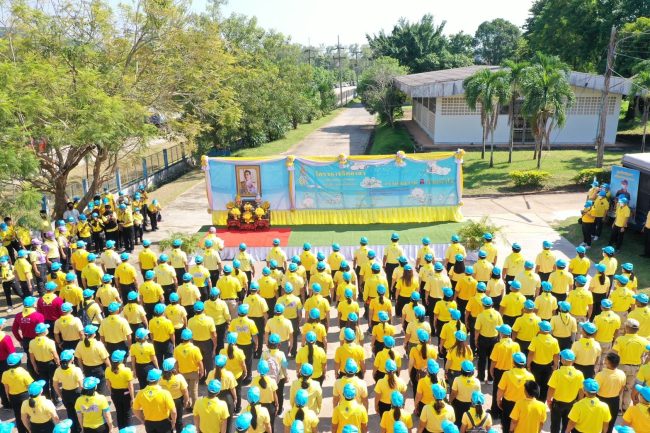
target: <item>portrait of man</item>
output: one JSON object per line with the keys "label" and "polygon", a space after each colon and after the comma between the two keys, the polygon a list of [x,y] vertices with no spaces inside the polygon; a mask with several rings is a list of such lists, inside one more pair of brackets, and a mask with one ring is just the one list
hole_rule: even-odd
{"label": "portrait of man", "polygon": [[237,166],[236,173],[237,177],[238,193],[243,197],[255,197],[261,194],[260,166]]}

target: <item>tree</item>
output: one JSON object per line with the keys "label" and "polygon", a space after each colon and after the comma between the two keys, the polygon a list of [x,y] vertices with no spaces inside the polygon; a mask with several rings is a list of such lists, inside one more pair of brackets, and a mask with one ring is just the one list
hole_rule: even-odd
{"label": "tree", "polygon": [[643,109],[642,118],[643,130],[641,151],[645,153],[647,126],[650,109],[650,61],[645,61],[638,65],[636,69],[636,73],[633,78],[633,92],[639,94],[643,102]]}
{"label": "tree", "polygon": [[522,83],[522,91],[524,98],[522,111],[532,122],[536,143],[534,155],[537,159],[537,168],[541,168],[541,157],[544,144],[550,152],[550,132],[557,127],[562,128],[566,121],[566,109],[575,102],[575,96],[568,80],[569,68],[555,56],[548,56],[538,52],[536,56],[535,63],[525,68],[523,72]]}
{"label": "tree", "polygon": [[502,18],[498,18],[491,21],[485,21],[481,23],[475,33],[473,41],[476,58],[482,63],[490,65],[501,65],[504,61],[514,58],[521,38],[521,31],[517,26]]}
{"label": "tree", "polygon": [[382,57],[375,60],[369,68],[365,70],[360,79],[358,87],[358,92],[367,110],[372,114],[378,114],[379,118],[381,122],[386,122],[392,127],[394,127],[394,121],[402,115],[402,106],[406,99],[406,95],[395,87],[393,84],[394,77],[407,74],[407,69],[399,65],[398,60],[388,57]]}
{"label": "tree", "polygon": [[[504,65],[509,71],[510,100],[508,112],[508,122],[510,127],[509,138],[509,150],[508,163],[512,163],[512,156],[514,145],[514,128],[515,118],[519,113],[520,109],[516,111],[517,101],[522,95],[522,81],[524,69],[530,65],[526,62],[517,63],[509,60],[505,60]],[[524,123],[523,133],[525,138],[525,125]]]}
{"label": "tree", "polygon": [[489,69],[483,69],[464,80],[463,84],[465,91],[465,99],[471,110],[480,109],[481,124],[483,129],[482,140],[483,145],[481,158],[484,159],[485,153],[486,141],[489,134],[491,141],[490,161],[489,167],[493,167],[494,137],[494,131],[496,127],[501,106],[507,104],[511,93],[507,71],[493,71]]}
{"label": "tree", "polygon": [[438,25],[434,24],[433,15],[427,14],[418,22],[412,23],[402,17],[389,35],[382,30],[378,35],[365,35],[375,58],[384,57],[391,57],[398,60],[400,65],[408,68],[411,73],[416,73],[472,65],[473,61],[472,57],[464,54],[451,51],[449,39],[443,33],[445,21]]}

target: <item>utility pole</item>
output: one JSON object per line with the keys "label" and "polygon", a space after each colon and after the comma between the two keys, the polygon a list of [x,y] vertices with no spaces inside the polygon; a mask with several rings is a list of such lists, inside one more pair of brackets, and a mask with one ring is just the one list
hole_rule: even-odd
{"label": "utility pole", "polygon": [[337,50],[339,75],[339,90],[340,92],[339,97],[340,101],[340,105],[343,106],[343,102],[342,83],[342,73],[341,52],[341,48],[339,36],[337,34],[337,47],[336,45]]}
{"label": "utility pole", "polygon": [[612,26],[608,48],[607,63],[604,78],[604,87],[601,98],[600,111],[598,127],[598,134],[596,138],[597,156],[596,166],[599,168],[603,167],[604,157],[607,109],[608,105],[607,102],[610,88],[610,82],[616,55],[616,43],[617,31],[615,26]]}
{"label": "utility pole", "polygon": [[312,48],[310,43],[310,39],[308,39],[308,46],[306,50],[303,51],[306,51],[308,54],[308,62],[311,67],[311,58]]}
{"label": "utility pole", "polygon": [[360,50],[356,50],[351,53],[355,55],[355,85],[359,86],[358,85],[358,73],[359,69],[358,62],[358,54],[362,54]]}

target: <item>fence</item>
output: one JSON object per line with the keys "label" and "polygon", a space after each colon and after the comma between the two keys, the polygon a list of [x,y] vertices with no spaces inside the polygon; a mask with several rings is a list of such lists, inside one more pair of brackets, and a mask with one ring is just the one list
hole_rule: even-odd
{"label": "fence", "polygon": [[[118,191],[133,192],[139,185],[150,186],[158,186],[176,178],[190,169],[194,163],[192,157],[188,154],[185,144],[179,144],[141,158],[135,158],[119,163],[113,177],[103,184],[100,190],[105,186],[112,192]],[[92,182],[92,178],[82,178],[81,180],[69,182],[67,188],[68,197],[83,196]]]}

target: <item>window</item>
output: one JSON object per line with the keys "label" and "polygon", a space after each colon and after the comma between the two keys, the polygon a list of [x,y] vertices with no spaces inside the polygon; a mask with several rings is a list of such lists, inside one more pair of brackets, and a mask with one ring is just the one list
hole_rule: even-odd
{"label": "window", "polygon": [[[596,115],[600,113],[601,100],[600,96],[581,96],[576,98],[574,105],[567,111],[567,115]],[[615,112],[616,102],[616,96],[608,96],[606,103],[607,114],[612,116]]]}
{"label": "window", "polygon": [[465,97],[454,97],[452,98],[442,98],[441,103],[441,115],[455,116],[464,115],[475,115],[479,114],[480,108],[478,105],[476,111],[470,110],[464,98]]}

